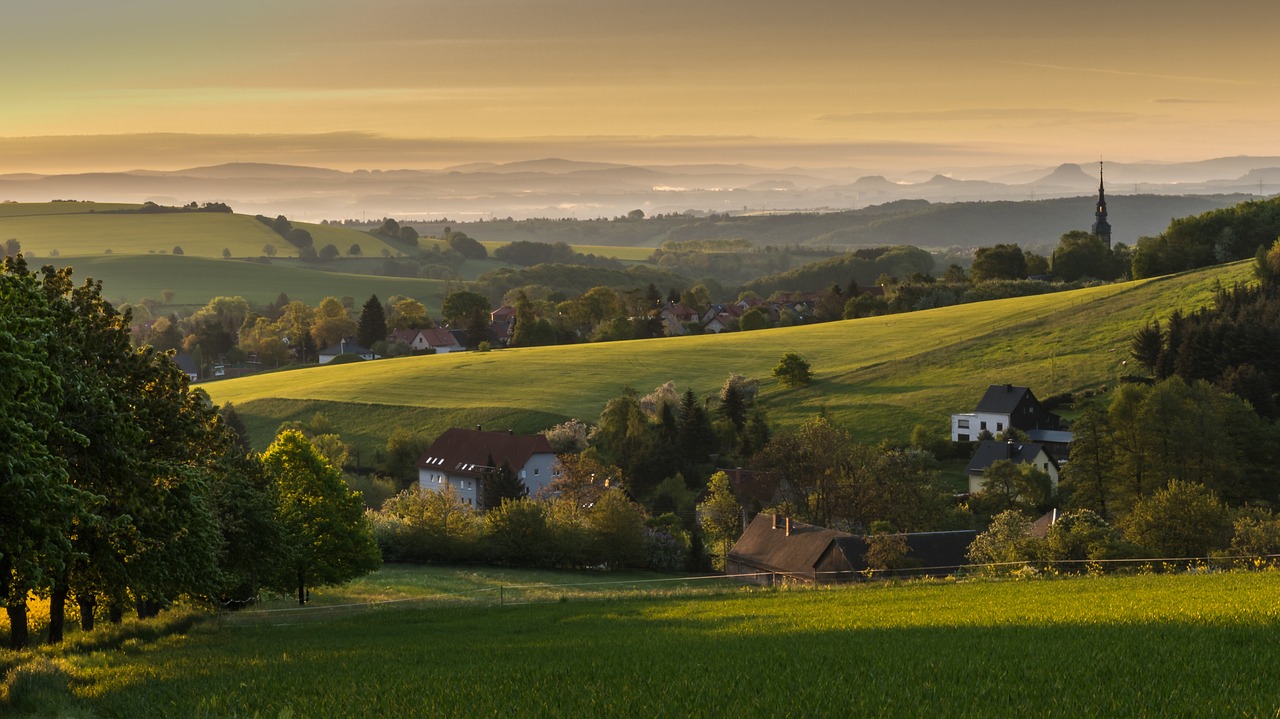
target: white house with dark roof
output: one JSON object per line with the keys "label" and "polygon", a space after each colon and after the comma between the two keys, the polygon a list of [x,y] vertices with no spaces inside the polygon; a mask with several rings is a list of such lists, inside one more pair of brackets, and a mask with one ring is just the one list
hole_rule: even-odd
{"label": "white house with dark roof", "polygon": [[337,344],[319,351],[318,364],[326,364],[332,361],[337,357],[346,354],[356,355],[365,360],[380,359],[379,355],[370,350],[359,345],[349,339],[343,339]]}
{"label": "white house with dark roof", "polygon": [[985,471],[994,463],[1001,460],[1007,460],[1015,464],[1030,464],[1048,475],[1052,493],[1056,496],[1060,474],[1059,464],[1042,443],[988,440],[982,442],[966,469],[968,480],[969,493],[976,493],[982,489],[985,483]]}
{"label": "white house with dark roof", "polygon": [[531,497],[559,476],[559,465],[555,454],[544,435],[517,435],[509,431],[483,431],[478,427],[473,429],[450,428],[437,438],[418,460],[419,486],[422,490],[441,491],[446,484],[452,484],[464,503],[479,507],[483,498],[482,483],[485,470],[500,468],[505,461],[525,484]]}
{"label": "white house with dark roof", "polygon": [[984,430],[993,436],[1001,433],[1012,427],[1027,432],[1035,430],[1059,430],[1061,419],[1043,408],[1029,388],[1006,384],[990,386],[977,405],[974,412],[952,415],[951,441],[956,442],[976,441]]}

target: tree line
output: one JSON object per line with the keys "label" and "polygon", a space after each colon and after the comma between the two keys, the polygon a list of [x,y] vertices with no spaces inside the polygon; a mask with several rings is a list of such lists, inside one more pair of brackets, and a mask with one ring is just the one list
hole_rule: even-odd
{"label": "tree line", "polygon": [[48,642],[62,640],[68,601],[76,604],[82,629],[91,630],[100,615],[116,623],[130,606],[145,618],[180,598],[211,602],[247,602],[264,585],[290,591],[335,581],[377,566],[378,556],[358,501],[309,444],[286,432],[263,456],[252,455],[204,394],[189,387],[187,377],[162,350],[130,346],[130,318],[103,299],[99,282],[73,283],[71,269],[31,271],[22,256],[6,259],[0,277],[0,430],[7,460],[0,467],[0,599],[9,617],[11,647],[21,648],[29,642],[28,604],[33,596],[49,599]]}

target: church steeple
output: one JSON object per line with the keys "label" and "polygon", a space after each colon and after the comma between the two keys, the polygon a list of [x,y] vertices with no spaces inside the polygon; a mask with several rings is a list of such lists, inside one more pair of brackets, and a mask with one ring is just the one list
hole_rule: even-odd
{"label": "church steeple", "polygon": [[1098,197],[1095,214],[1095,222],[1092,227],[1092,234],[1105,240],[1107,247],[1111,248],[1111,227],[1107,219],[1107,211],[1103,178],[1103,164],[1101,160],[1099,163],[1099,184]]}

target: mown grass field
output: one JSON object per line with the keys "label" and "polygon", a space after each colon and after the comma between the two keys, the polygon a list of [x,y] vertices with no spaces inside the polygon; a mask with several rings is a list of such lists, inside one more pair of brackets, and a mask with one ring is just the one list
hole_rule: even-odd
{"label": "mown grass field", "polygon": [[276,717],[513,716],[775,717],[780,716],[1098,716],[1273,716],[1280,707],[1280,608],[1276,601],[1280,574],[1161,575],[1021,581],[944,582],[788,591],[741,589],[694,595],[569,601],[500,606],[407,605],[318,622],[281,620],[199,628],[190,634],[67,660],[82,716]]}
{"label": "mown grass field", "polygon": [[[988,385],[1007,382],[1030,386],[1040,397],[1110,385],[1125,373],[1131,334],[1148,320],[1210,303],[1216,285],[1250,278],[1248,262],[1157,279],[1055,294],[971,304],[906,314],[745,333],[401,358],[203,384],[216,403],[233,402],[264,444],[281,419],[307,417],[318,411],[329,413],[343,433],[362,433],[362,426],[384,428],[406,425],[434,435],[451,426],[483,425],[531,432],[572,417],[594,422],[606,401],[630,386],[644,393],[669,380],[702,396],[716,391],[731,371],[762,379],[761,399],[775,425],[786,427],[823,412],[867,442],[906,437],[919,422],[944,435],[950,413],[970,409]],[[779,386],[769,374],[781,353],[794,350],[811,363],[816,380],[806,388],[790,389]]]}

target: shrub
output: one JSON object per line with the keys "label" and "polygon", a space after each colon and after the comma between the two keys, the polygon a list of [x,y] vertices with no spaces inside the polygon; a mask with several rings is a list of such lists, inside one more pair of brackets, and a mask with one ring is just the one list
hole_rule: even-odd
{"label": "shrub", "polygon": [[47,716],[62,716],[75,705],[69,687],[71,678],[61,666],[46,658],[38,658],[10,670],[2,687],[4,699],[10,709],[20,714]]}
{"label": "shrub", "polygon": [[1031,521],[1017,510],[1007,510],[995,516],[987,530],[977,536],[968,549],[967,556],[970,562],[976,564],[994,564],[1023,562],[1034,558],[1038,553],[1038,541],[1030,535]]}
{"label": "shrub", "polygon": [[172,253],[174,255],[183,255],[185,250],[179,246],[174,246]]}
{"label": "shrub", "polygon": [[1124,538],[1165,558],[1204,557],[1212,550],[1224,547],[1228,544],[1228,521],[1226,511],[1213,491],[1203,485],[1179,480],[1172,480],[1167,487],[1139,500],[1124,522]]}

